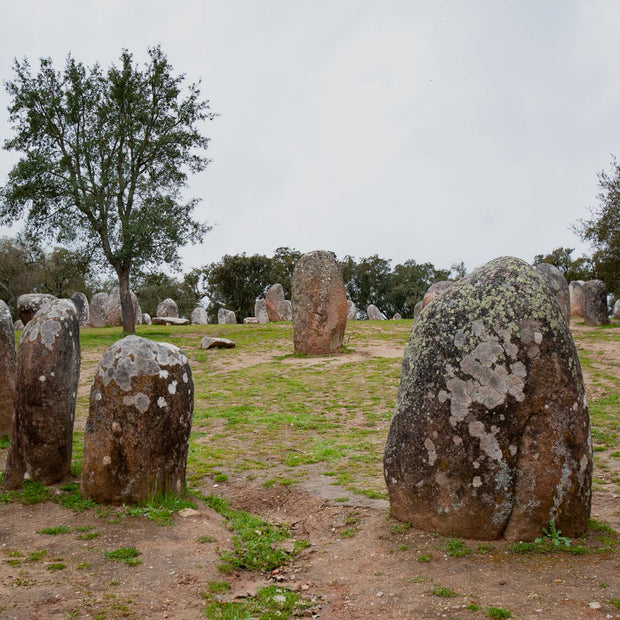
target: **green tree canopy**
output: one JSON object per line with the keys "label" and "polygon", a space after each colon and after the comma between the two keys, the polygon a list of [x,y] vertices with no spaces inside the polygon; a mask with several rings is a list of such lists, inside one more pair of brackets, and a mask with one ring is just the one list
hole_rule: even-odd
{"label": "green tree canopy", "polygon": [[191,217],[197,200],[184,200],[181,193],[189,174],[203,170],[209,161],[204,154],[209,141],[201,132],[201,122],[214,118],[207,100],[201,100],[199,87],[193,83],[183,90],[184,75],[175,75],[161,47],[149,48],[147,63],[141,68],[135,64],[131,54],[124,49],[118,63],[103,71],[98,64],[88,68],[69,55],[63,71],[55,71],[51,59],[41,59],[39,71],[34,76],[27,60],[14,63],[14,79],[5,84],[12,102],[9,108],[14,135],[4,143],[5,148],[23,153],[0,193],[0,222],[8,224],[25,217],[28,234],[38,237],[50,236],[111,266],[118,277],[123,315],[123,327],[126,332],[135,332],[133,310],[129,293],[129,278],[136,270],[165,263],[179,265],[178,249],[187,243],[200,241],[209,228]]}

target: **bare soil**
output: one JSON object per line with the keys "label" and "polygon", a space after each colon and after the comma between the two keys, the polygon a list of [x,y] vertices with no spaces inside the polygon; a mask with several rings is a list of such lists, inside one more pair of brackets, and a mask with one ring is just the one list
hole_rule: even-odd
{"label": "bare soil", "polygon": [[[90,510],[78,514],[50,502],[26,506],[16,503],[0,504],[0,618],[201,618],[206,603],[202,595],[213,581],[228,580],[233,588],[221,597],[231,601],[254,595],[259,587],[273,583],[298,591],[313,603],[306,615],[323,619],[441,618],[482,619],[489,607],[505,608],[521,619],[620,618],[620,610],[609,601],[620,598],[620,559],[617,553],[590,553],[578,556],[565,553],[518,555],[500,540],[481,550],[479,541],[465,541],[474,551],[465,557],[451,557],[446,550],[446,539],[412,529],[397,534],[386,501],[358,496],[335,485],[318,471],[294,486],[266,488],[246,478],[215,485],[205,479],[204,493],[218,492],[234,508],[246,510],[272,522],[288,523],[295,538],[310,540],[311,545],[292,563],[270,574],[243,572],[223,576],[218,570],[218,550],[231,549],[231,534],[220,515],[204,505],[198,505],[198,514],[184,518],[175,514],[172,526],[161,526],[145,518],[115,517],[112,511]],[[594,491],[592,512],[594,518],[620,528],[620,515],[617,485],[611,484]],[[614,376],[620,378],[620,343],[595,343],[591,354]],[[105,551],[134,546],[141,551],[139,566],[131,566],[103,558]],[[404,349],[377,342],[355,351],[356,356],[399,357]],[[597,453],[597,462],[606,464],[603,472],[595,468],[595,476],[618,477],[618,459],[607,453]],[[317,359],[289,358],[288,364],[327,363],[335,367],[352,359],[349,355]],[[257,355],[217,366],[217,372],[265,362],[270,357]],[[585,370],[589,397],[598,396],[607,387],[596,384]],[[66,525],[71,532],[54,536],[38,533],[43,528]],[[449,599],[431,593],[438,586],[452,589],[457,595]],[[82,385],[89,385],[95,367],[91,365],[83,372]],[[86,541],[76,528],[86,528],[100,536]],[[28,561],[29,553],[46,551],[40,560]],[[592,533],[584,543],[596,546]],[[473,604],[480,606],[478,611],[465,608]],[[65,569],[51,570],[61,563]]]}

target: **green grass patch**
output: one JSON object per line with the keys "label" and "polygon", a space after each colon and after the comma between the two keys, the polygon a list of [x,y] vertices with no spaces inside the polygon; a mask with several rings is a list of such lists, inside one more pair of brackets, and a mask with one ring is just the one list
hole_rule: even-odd
{"label": "green grass patch", "polygon": [[487,607],[485,611],[487,617],[497,620],[502,620],[512,618],[513,614],[508,610],[503,608],[493,607]]}
{"label": "green grass patch", "polygon": [[56,526],[42,529],[37,531],[38,534],[54,536],[57,535],[71,533],[71,528],[65,525],[59,525],[61,526]]}
{"label": "green grass patch", "polygon": [[105,559],[117,562],[122,562],[130,566],[135,566],[141,563],[141,561],[137,559],[140,554],[139,550],[133,547],[124,547],[111,551],[105,551],[103,555]]}
{"label": "green grass patch", "polygon": [[432,589],[431,593],[436,596],[443,598],[453,598],[459,595],[453,590],[451,588],[438,586]]}
{"label": "green grass patch", "polygon": [[0,493],[0,503],[4,503],[17,502],[26,505],[30,505],[47,501],[50,497],[50,492],[42,483],[30,480],[25,480],[22,489],[6,491]]}

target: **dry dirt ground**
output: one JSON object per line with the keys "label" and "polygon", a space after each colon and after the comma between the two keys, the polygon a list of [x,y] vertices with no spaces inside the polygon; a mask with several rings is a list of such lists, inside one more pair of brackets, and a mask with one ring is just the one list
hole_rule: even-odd
{"label": "dry dirt ground", "polygon": [[[495,542],[481,548],[478,541],[464,541],[474,551],[462,558],[448,554],[445,539],[411,529],[398,532],[388,514],[387,502],[355,495],[335,486],[318,472],[296,486],[268,488],[244,479],[223,483],[213,490],[213,481],[205,482],[204,493],[218,492],[233,508],[246,510],[272,522],[288,523],[295,538],[310,540],[311,545],[290,564],[269,575],[242,571],[224,576],[218,570],[218,550],[230,549],[232,535],[221,516],[200,502],[197,514],[188,517],[174,516],[171,526],[161,526],[145,518],[116,517],[112,511],[92,509],[78,514],[51,502],[27,506],[17,503],[0,504],[0,618],[201,618],[204,611],[209,583],[225,579],[233,586],[221,598],[240,601],[272,583],[297,591],[312,602],[305,616],[326,619],[456,618],[476,620],[487,617],[489,607],[502,608],[523,619],[620,618],[620,610],[609,601],[620,598],[620,564],[618,554],[608,552],[573,555],[565,552],[523,555],[511,553],[505,543]],[[593,499],[592,516],[617,528],[620,524],[617,487],[612,484],[597,489]],[[620,342],[595,348],[606,371],[620,378]],[[140,564],[133,566],[105,559],[104,552],[131,546],[140,550]],[[402,351],[383,343],[356,352],[361,356],[401,356]],[[66,525],[69,531],[55,536],[38,533],[44,528]],[[618,476],[616,461],[604,454],[605,463],[612,463],[614,468],[594,475]],[[449,599],[432,593],[436,587],[450,588],[457,594]],[[261,363],[261,356],[237,362],[245,366]],[[585,372],[590,396],[599,388]],[[313,360],[291,358],[290,364],[310,364]],[[91,366],[82,378],[85,386],[93,370]],[[595,548],[594,534],[585,543]],[[37,560],[37,552],[46,552]]]}

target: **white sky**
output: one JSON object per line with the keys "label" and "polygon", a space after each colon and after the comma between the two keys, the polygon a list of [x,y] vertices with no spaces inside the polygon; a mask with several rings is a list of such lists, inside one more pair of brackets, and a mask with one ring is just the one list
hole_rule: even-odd
{"label": "white sky", "polygon": [[[201,246],[184,249],[186,267],[202,265],[229,253],[271,253],[280,245],[304,250],[325,249],[358,257],[375,254],[401,262],[409,258],[446,268],[463,259],[469,270],[499,255],[514,255],[529,260],[560,245],[585,249],[568,227],[596,204],[597,172],[608,167],[612,153],[620,156],[618,117],[620,106],[620,3],[616,0],[347,1],[343,0],[176,0],[22,0],[0,3],[0,79],[11,79],[13,59],[27,56],[35,68],[40,56],[51,56],[60,69],[68,52],[89,65],[98,60],[103,67],[118,59],[123,46],[144,60],[148,46],[160,43],[176,71],[186,73],[190,82],[202,78],[202,91],[220,116],[206,127],[213,163],[192,179],[188,195],[203,198],[197,217],[216,226]],[[0,92],[0,140],[9,136],[6,93]],[[0,185],[17,157],[3,151],[0,155]]]}

